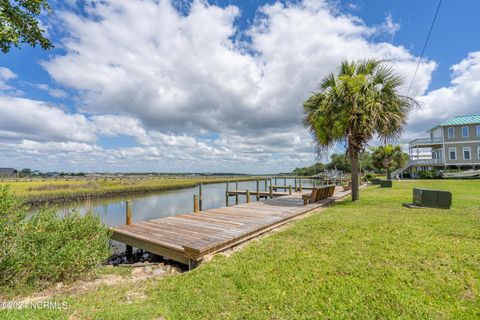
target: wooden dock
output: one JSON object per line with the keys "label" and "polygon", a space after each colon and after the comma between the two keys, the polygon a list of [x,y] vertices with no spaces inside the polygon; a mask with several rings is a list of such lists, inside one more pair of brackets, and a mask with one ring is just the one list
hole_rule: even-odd
{"label": "wooden dock", "polygon": [[[252,196],[256,196],[257,194],[257,192],[260,197],[268,197],[270,196],[270,192],[268,191],[257,191],[259,192],[252,190],[254,191],[249,191],[249,194]],[[229,196],[240,195],[245,195],[247,194],[247,190],[230,190],[226,192],[228,192]],[[276,191],[272,192],[273,197],[278,197],[285,196],[289,195],[289,192],[281,192]]]}
{"label": "wooden dock", "polygon": [[349,194],[349,191],[345,192],[341,191],[342,188],[337,187],[334,196],[312,204],[304,205],[301,193],[295,193],[271,199],[232,206],[206,210],[197,213],[183,214],[119,226],[112,228],[113,234],[112,239],[143,250],[160,255],[187,265],[192,268],[206,255],[224,250],[271,230],[299,216],[315,210]]}

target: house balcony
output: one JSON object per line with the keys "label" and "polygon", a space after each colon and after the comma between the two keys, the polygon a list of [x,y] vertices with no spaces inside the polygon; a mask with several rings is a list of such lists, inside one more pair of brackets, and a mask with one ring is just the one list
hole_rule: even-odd
{"label": "house balcony", "polygon": [[443,165],[443,159],[439,158],[432,158],[430,159],[413,159],[408,162],[408,165],[411,166],[434,166]]}
{"label": "house balcony", "polygon": [[443,142],[443,138],[418,138],[420,139],[415,139],[409,142],[409,147],[412,148],[424,148],[442,146]]}

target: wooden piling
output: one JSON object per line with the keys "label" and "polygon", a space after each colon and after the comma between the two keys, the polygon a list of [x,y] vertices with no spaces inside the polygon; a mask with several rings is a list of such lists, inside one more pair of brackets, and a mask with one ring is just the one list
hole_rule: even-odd
{"label": "wooden piling", "polygon": [[226,205],[228,208],[229,202],[229,183],[227,180],[226,185],[226,198],[225,196],[226,201]]}
{"label": "wooden piling", "polygon": [[284,186],[286,186],[286,178],[284,178]]}
{"label": "wooden piling", "polygon": [[289,193],[291,196],[292,192],[292,187],[293,186],[289,185]]}
{"label": "wooden piling", "polygon": [[260,191],[259,188],[259,181],[257,178],[256,183],[256,199],[258,202],[260,198],[259,191]]}
{"label": "wooden piling", "polygon": [[128,200],[126,202],[126,224],[129,225],[132,223],[132,209],[131,202],[132,201]]}
{"label": "wooden piling", "polygon": [[294,178],[294,188],[295,192],[299,191],[297,189],[297,178]]}
{"label": "wooden piling", "polygon": [[200,211],[202,210],[202,204],[203,200],[202,191],[202,182],[200,182],[199,185],[199,198],[198,203]]}
{"label": "wooden piling", "polygon": [[249,203],[250,201],[250,192],[247,188],[246,193],[246,203]]}
{"label": "wooden piling", "polygon": [[267,179],[265,179],[264,182],[264,188],[265,186],[264,190],[267,191],[268,190],[267,183]]}
{"label": "wooden piling", "polygon": [[300,177],[299,182],[299,191],[302,192],[302,180]]}
{"label": "wooden piling", "polygon": [[199,211],[199,206],[198,195],[193,195],[193,201],[194,213],[198,213],[200,210]]}
{"label": "wooden piling", "polygon": [[[126,224],[129,225],[132,223],[132,205],[130,200],[127,200],[126,203]],[[126,245],[126,255],[127,259],[131,259],[133,254],[133,250],[132,246],[128,245]]]}
{"label": "wooden piling", "polygon": [[273,198],[273,189],[272,185],[270,185],[269,190],[270,194],[270,198]]}
{"label": "wooden piling", "polygon": [[[240,204],[239,203],[239,197],[237,193],[235,196],[236,205]],[[236,189],[234,190],[238,190],[238,181],[236,181]]]}

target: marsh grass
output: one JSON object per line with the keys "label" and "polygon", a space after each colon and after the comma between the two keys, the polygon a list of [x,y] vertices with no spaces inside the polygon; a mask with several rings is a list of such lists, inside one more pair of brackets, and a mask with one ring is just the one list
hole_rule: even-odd
{"label": "marsh grass", "polygon": [[231,181],[243,181],[255,179],[254,177],[240,177],[228,179],[215,177],[211,178],[145,178],[100,179],[92,180],[88,180],[84,179],[56,181],[52,179],[41,179],[25,181],[10,181],[0,182],[0,186],[8,184],[17,197],[22,199],[28,203],[35,204],[47,202],[57,202],[93,198],[116,196],[126,194],[141,193],[176,189],[194,187],[200,182],[205,183],[213,183]]}
{"label": "marsh grass", "polygon": [[7,187],[0,187],[0,240],[2,244],[0,250],[0,294],[11,294],[29,292],[47,287],[57,282],[67,282],[75,280],[105,261],[110,255],[109,243],[110,233],[107,227],[102,224],[98,215],[92,214],[81,215],[76,212],[72,212],[60,218],[54,209],[43,208],[35,215],[27,218],[27,209],[23,203],[13,196]]}

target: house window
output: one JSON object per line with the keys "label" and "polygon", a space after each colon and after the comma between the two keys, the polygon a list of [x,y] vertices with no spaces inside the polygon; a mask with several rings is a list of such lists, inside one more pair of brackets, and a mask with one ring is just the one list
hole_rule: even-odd
{"label": "house window", "polygon": [[462,137],[469,137],[469,127],[467,126],[463,126],[462,129]]}
{"label": "house window", "polygon": [[476,136],[479,137],[480,137],[480,125],[476,125]]}
{"label": "house window", "polygon": [[471,160],[471,147],[464,147],[463,150],[463,159],[466,160]]}
{"label": "house window", "polygon": [[453,148],[449,148],[449,159],[452,160],[456,160],[456,149],[455,147]]}
{"label": "house window", "polygon": [[448,130],[448,138],[454,138],[455,134],[455,129],[454,127],[450,127],[446,130]]}

